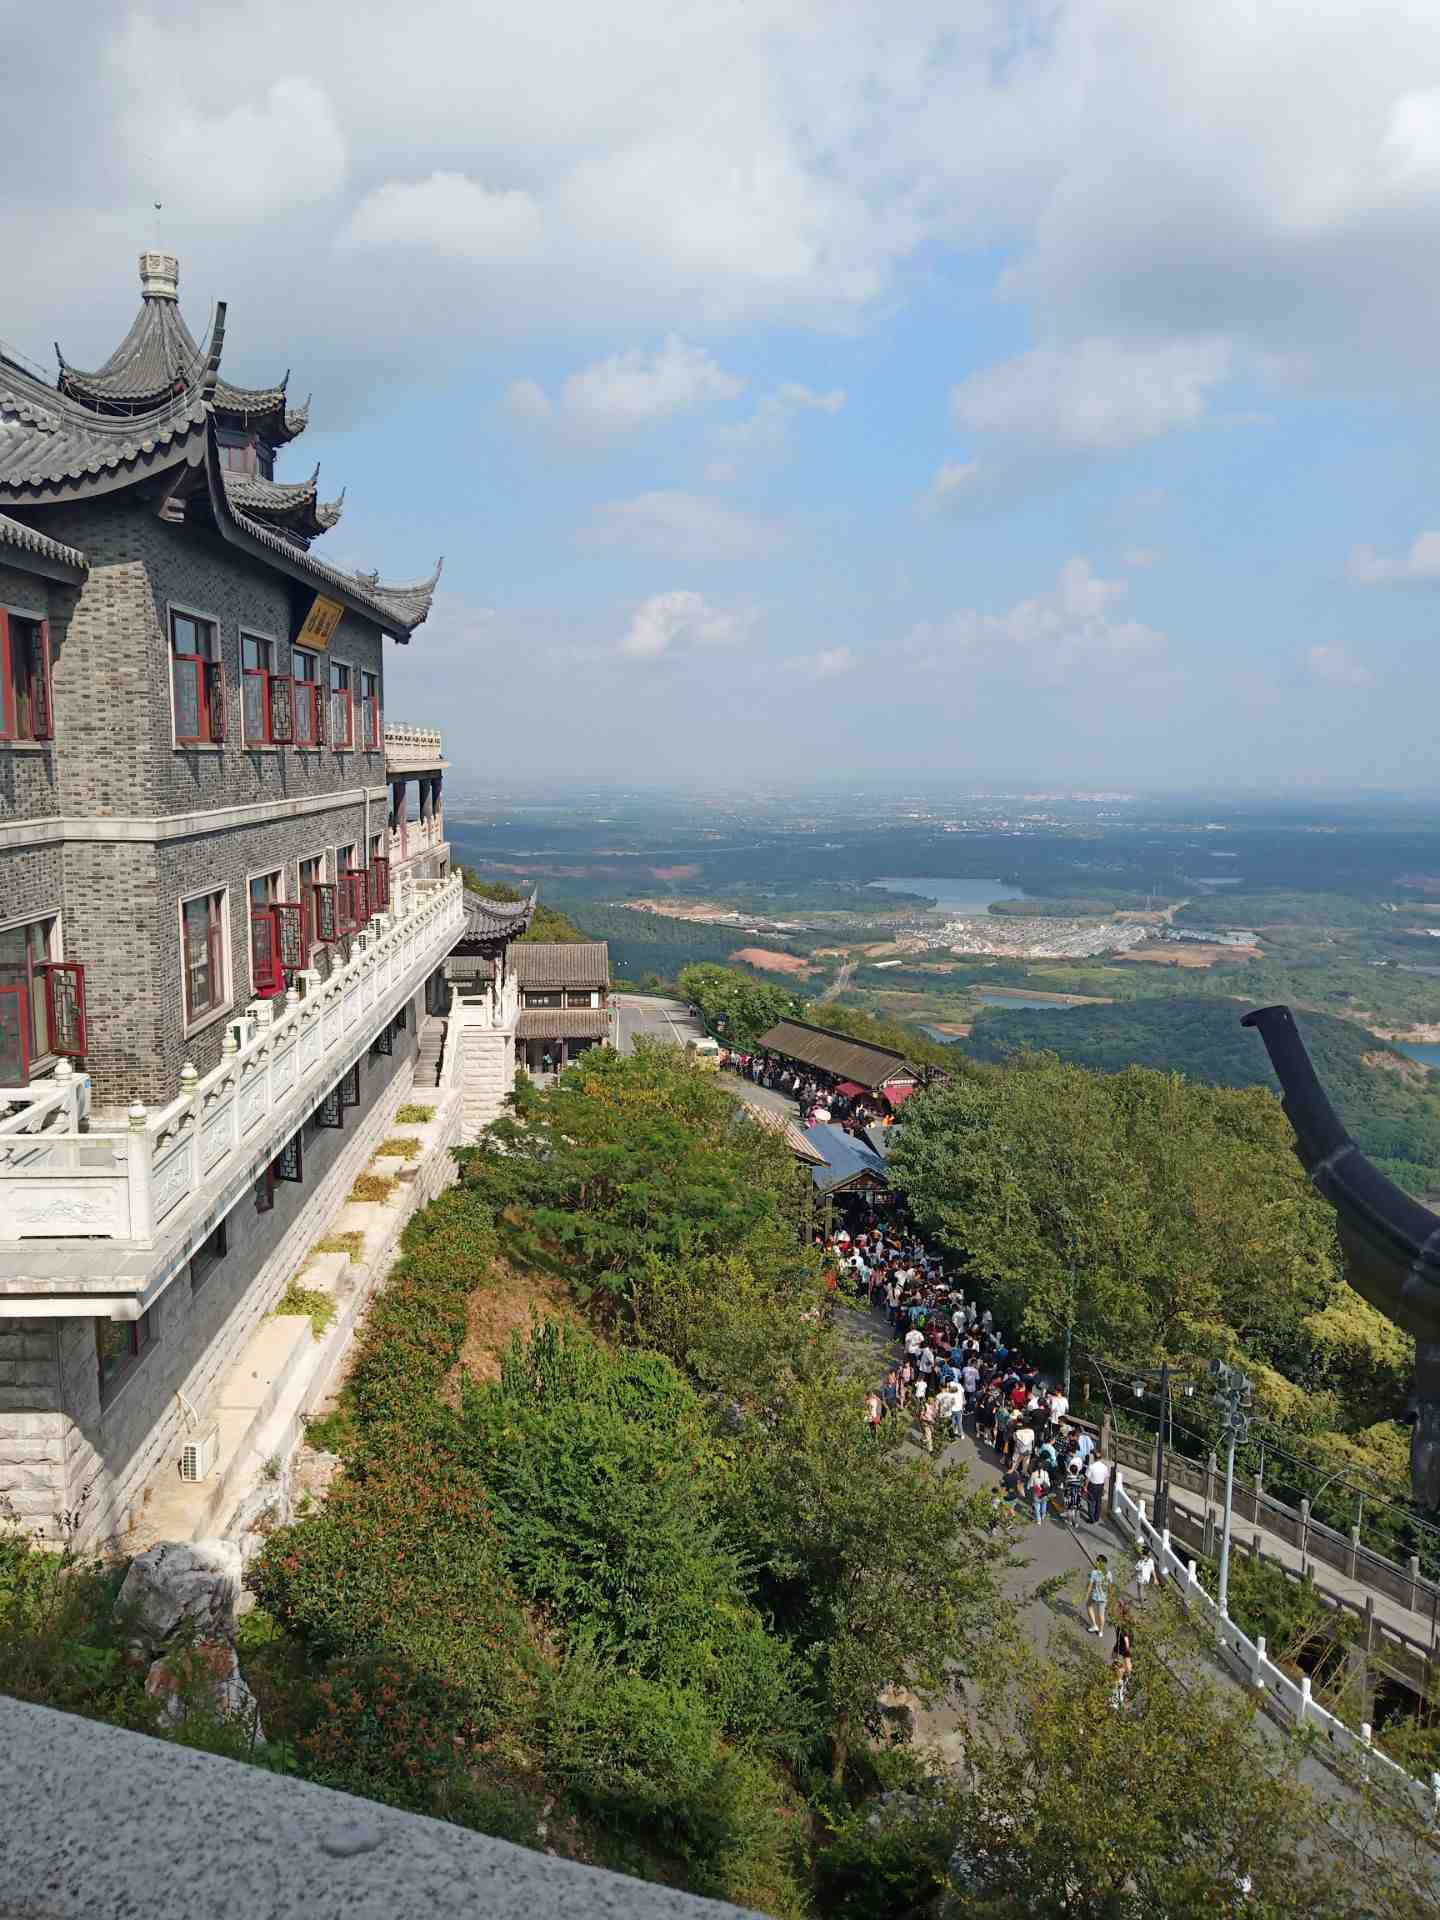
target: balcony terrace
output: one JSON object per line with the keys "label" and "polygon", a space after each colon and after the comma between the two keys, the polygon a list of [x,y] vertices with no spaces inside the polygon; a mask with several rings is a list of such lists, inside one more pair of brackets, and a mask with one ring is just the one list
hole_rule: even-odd
{"label": "balcony terrace", "polygon": [[387,777],[444,770],[448,763],[442,758],[442,738],[440,730],[388,722],[382,727]]}
{"label": "balcony terrace", "polygon": [[182,1071],[179,1097],[160,1110],[131,1107],[125,1127],[88,1130],[89,1081],[63,1070],[23,1088],[1,1089],[0,1156],[0,1317],[105,1316],[130,1320],[141,1315],[210,1228],[252,1185],[326,1092],[356,1062],[445,957],[466,928],[460,878],[415,881],[398,887],[394,907],[357,936],[350,959],[325,979],[308,970],[281,1003],[256,1001],[230,1027],[221,1065],[203,1078]]}

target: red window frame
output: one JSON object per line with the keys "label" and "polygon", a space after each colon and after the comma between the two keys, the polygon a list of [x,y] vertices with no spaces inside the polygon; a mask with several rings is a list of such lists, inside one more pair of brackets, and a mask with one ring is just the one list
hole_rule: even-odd
{"label": "red window frame", "polygon": [[377,856],[371,862],[373,912],[388,910],[390,903],[390,863],[388,858]]}
{"label": "red window frame", "polygon": [[336,884],[328,882],[321,882],[308,889],[312,896],[312,945],[319,945],[335,940],[341,931],[340,927]]}
{"label": "red window frame", "polygon": [[[348,663],[330,659],[326,681],[330,708],[330,744],[337,750],[348,750],[354,746],[354,698],[353,671]],[[344,675],[343,681],[337,685],[336,675]],[[343,739],[339,722],[343,718],[344,729]],[[337,709],[336,701],[343,701]]]}
{"label": "red window frame", "polygon": [[284,981],[279,959],[278,934],[274,906],[252,907],[250,914],[251,974],[254,994],[262,999],[272,997],[284,991]]}
{"label": "red window frame", "polygon": [[[276,670],[279,653],[278,644],[266,636],[242,632],[240,638],[242,669],[242,721],[247,746],[291,745],[294,735],[294,695],[292,679]],[[252,696],[258,709],[258,724],[252,727],[251,710]]]}
{"label": "red window frame", "polygon": [[[224,947],[225,897],[219,890],[211,893],[194,896],[181,903],[183,1000],[186,1024],[190,1025],[224,1008],[228,1002]],[[186,908],[195,904],[196,900],[203,901],[207,909],[206,946],[208,967],[214,995],[207,1006],[197,1008],[192,1005],[189,930],[185,915]]]}
{"label": "red window frame", "polygon": [[380,677],[377,673],[361,669],[361,678],[363,742],[366,749],[372,751],[381,749],[382,744],[382,720],[380,696]]}
{"label": "red window frame", "polygon": [[[49,741],[53,736],[53,704],[49,623],[46,619],[35,620],[0,609],[0,740]],[[17,688],[16,653],[23,643],[30,655],[22,674],[29,711],[27,729],[21,730]],[[33,629],[23,640],[17,628]]]}
{"label": "red window frame", "polygon": [[[324,706],[327,689],[320,676],[321,656],[304,650],[292,648],[293,744],[305,747],[319,747],[324,744],[326,735]],[[308,677],[306,668],[313,670],[314,678]]]}
{"label": "red window frame", "polygon": [[[170,619],[175,744],[180,745],[222,745],[226,737],[226,695],[223,659],[219,628],[216,622],[172,609]],[[197,636],[204,630],[214,653],[180,649],[181,625],[194,629]],[[193,715],[195,731],[182,730],[182,710],[188,722]]]}
{"label": "red window frame", "polygon": [[50,1052],[58,1056],[81,1058],[87,1052],[87,1030],[84,965],[76,962],[52,961],[43,964],[46,1016]]}
{"label": "red window frame", "polygon": [[335,884],[337,908],[337,928],[340,933],[352,933],[363,929],[369,918],[368,893],[365,870],[357,867],[341,871]]}

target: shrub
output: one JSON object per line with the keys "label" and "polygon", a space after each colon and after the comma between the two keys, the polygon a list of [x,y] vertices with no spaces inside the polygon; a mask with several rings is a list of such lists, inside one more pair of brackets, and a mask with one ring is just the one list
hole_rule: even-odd
{"label": "shrub", "polygon": [[360,1231],[349,1231],[332,1234],[319,1241],[312,1250],[312,1254],[344,1253],[352,1259],[358,1260],[363,1252],[364,1236]]}
{"label": "shrub", "polygon": [[397,1180],[368,1171],[357,1178],[348,1197],[352,1202],[385,1203],[396,1188]]}
{"label": "shrub", "polygon": [[433,1116],[434,1108],[408,1103],[401,1106],[396,1113],[395,1118],[398,1124],[423,1124],[429,1122]]}
{"label": "shrub", "polygon": [[272,1315],[307,1315],[311,1321],[313,1335],[316,1340],[322,1340],[338,1309],[333,1296],[319,1290],[306,1288],[293,1279],[272,1311]]}
{"label": "shrub", "polygon": [[390,1433],[382,1459],[363,1459],[334,1487],[320,1511],[269,1537],[251,1576],[260,1603],[286,1631],[302,1639],[315,1659],[388,1658],[455,1691],[479,1738],[484,1738],[517,1695],[517,1664],[526,1635],[503,1568],[479,1477],[436,1455],[429,1444]]}
{"label": "shrub", "polygon": [[420,1153],[421,1143],[413,1137],[392,1136],[380,1143],[376,1150],[377,1155],[391,1157],[412,1158]]}

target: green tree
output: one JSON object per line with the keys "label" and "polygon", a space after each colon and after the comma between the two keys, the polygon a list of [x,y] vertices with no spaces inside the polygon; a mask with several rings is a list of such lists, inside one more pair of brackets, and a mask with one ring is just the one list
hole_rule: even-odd
{"label": "green tree", "polygon": [[684,967],[677,982],[682,996],[698,1007],[708,1027],[727,1043],[743,1050],[751,1049],[765,1031],[796,1012],[797,1002],[794,993],[723,966],[703,963]]}
{"label": "green tree", "polygon": [[738,1543],[759,1574],[761,1595],[778,1628],[810,1658],[818,1719],[829,1740],[832,1773],[840,1780],[854,1747],[881,1727],[880,1696],[890,1688],[907,1687],[928,1707],[950,1697],[1009,1617],[998,1580],[1007,1562],[1006,1535],[995,1533],[991,1500],[972,1486],[963,1467],[935,1469],[891,1420],[876,1441],[860,1416],[862,1381],[847,1373],[823,1335],[817,1334],[801,1372],[776,1378],[767,1404],[743,1425],[736,1449],[732,1521]]}
{"label": "green tree", "polygon": [[1140,1627],[1127,1708],[1116,1711],[1113,1674],[1092,1648],[1059,1641],[1047,1654],[1016,1648],[990,1667],[973,1719],[966,1753],[974,1789],[964,1803],[953,1876],[965,1912],[993,1920],[1044,1920],[1061,1913],[1075,1920],[1201,1920],[1217,1914],[1266,1920],[1356,1920],[1382,1912],[1392,1920],[1415,1920],[1434,1909],[1424,1850],[1410,1854],[1405,1820],[1364,1796],[1348,1815],[1315,1798],[1298,1778],[1304,1747],[1264,1737],[1253,1704],[1230,1693],[1222,1696],[1197,1676],[1187,1634],[1152,1606]]}
{"label": "green tree", "polygon": [[745,1118],[705,1064],[671,1046],[642,1043],[630,1057],[597,1048],[544,1091],[525,1084],[515,1093],[511,1112],[493,1125],[480,1147],[463,1156],[466,1179],[497,1208],[517,1204],[526,1246],[541,1259],[562,1255],[582,1299],[601,1291],[614,1304],[628,1305],[647,1262],[684,1263],[747,1250],[782,1276],[805,1259],[795,1234],[805,1195],[804,1177],[783,1141]]}

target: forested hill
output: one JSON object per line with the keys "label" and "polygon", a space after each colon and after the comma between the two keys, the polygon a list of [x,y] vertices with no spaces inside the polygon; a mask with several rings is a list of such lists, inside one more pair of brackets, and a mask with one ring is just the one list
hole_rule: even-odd
{"label": "forested hill", "polygon": [[[1247,1005],[1207,998],[1174,998],[1061,1010],[989,1011],[978,1019],[966,1047],[972,1058],[995,1063],[1022,1049],[1048,1050],[1077,1065],[1115,1071],[1131,1064],[1182,1072],[1199,1082],[1234,1087],[1265,1085],[1279,1091],[1259,1035],[1239,1024]],[[1359,1145],[1398,1183],[1418,1194],[1440,1194],[1440,1076],[1402,1055],[1359,1026],[1325,1014],[1304,1011],[1296,1016],[1323,1086]]]}

